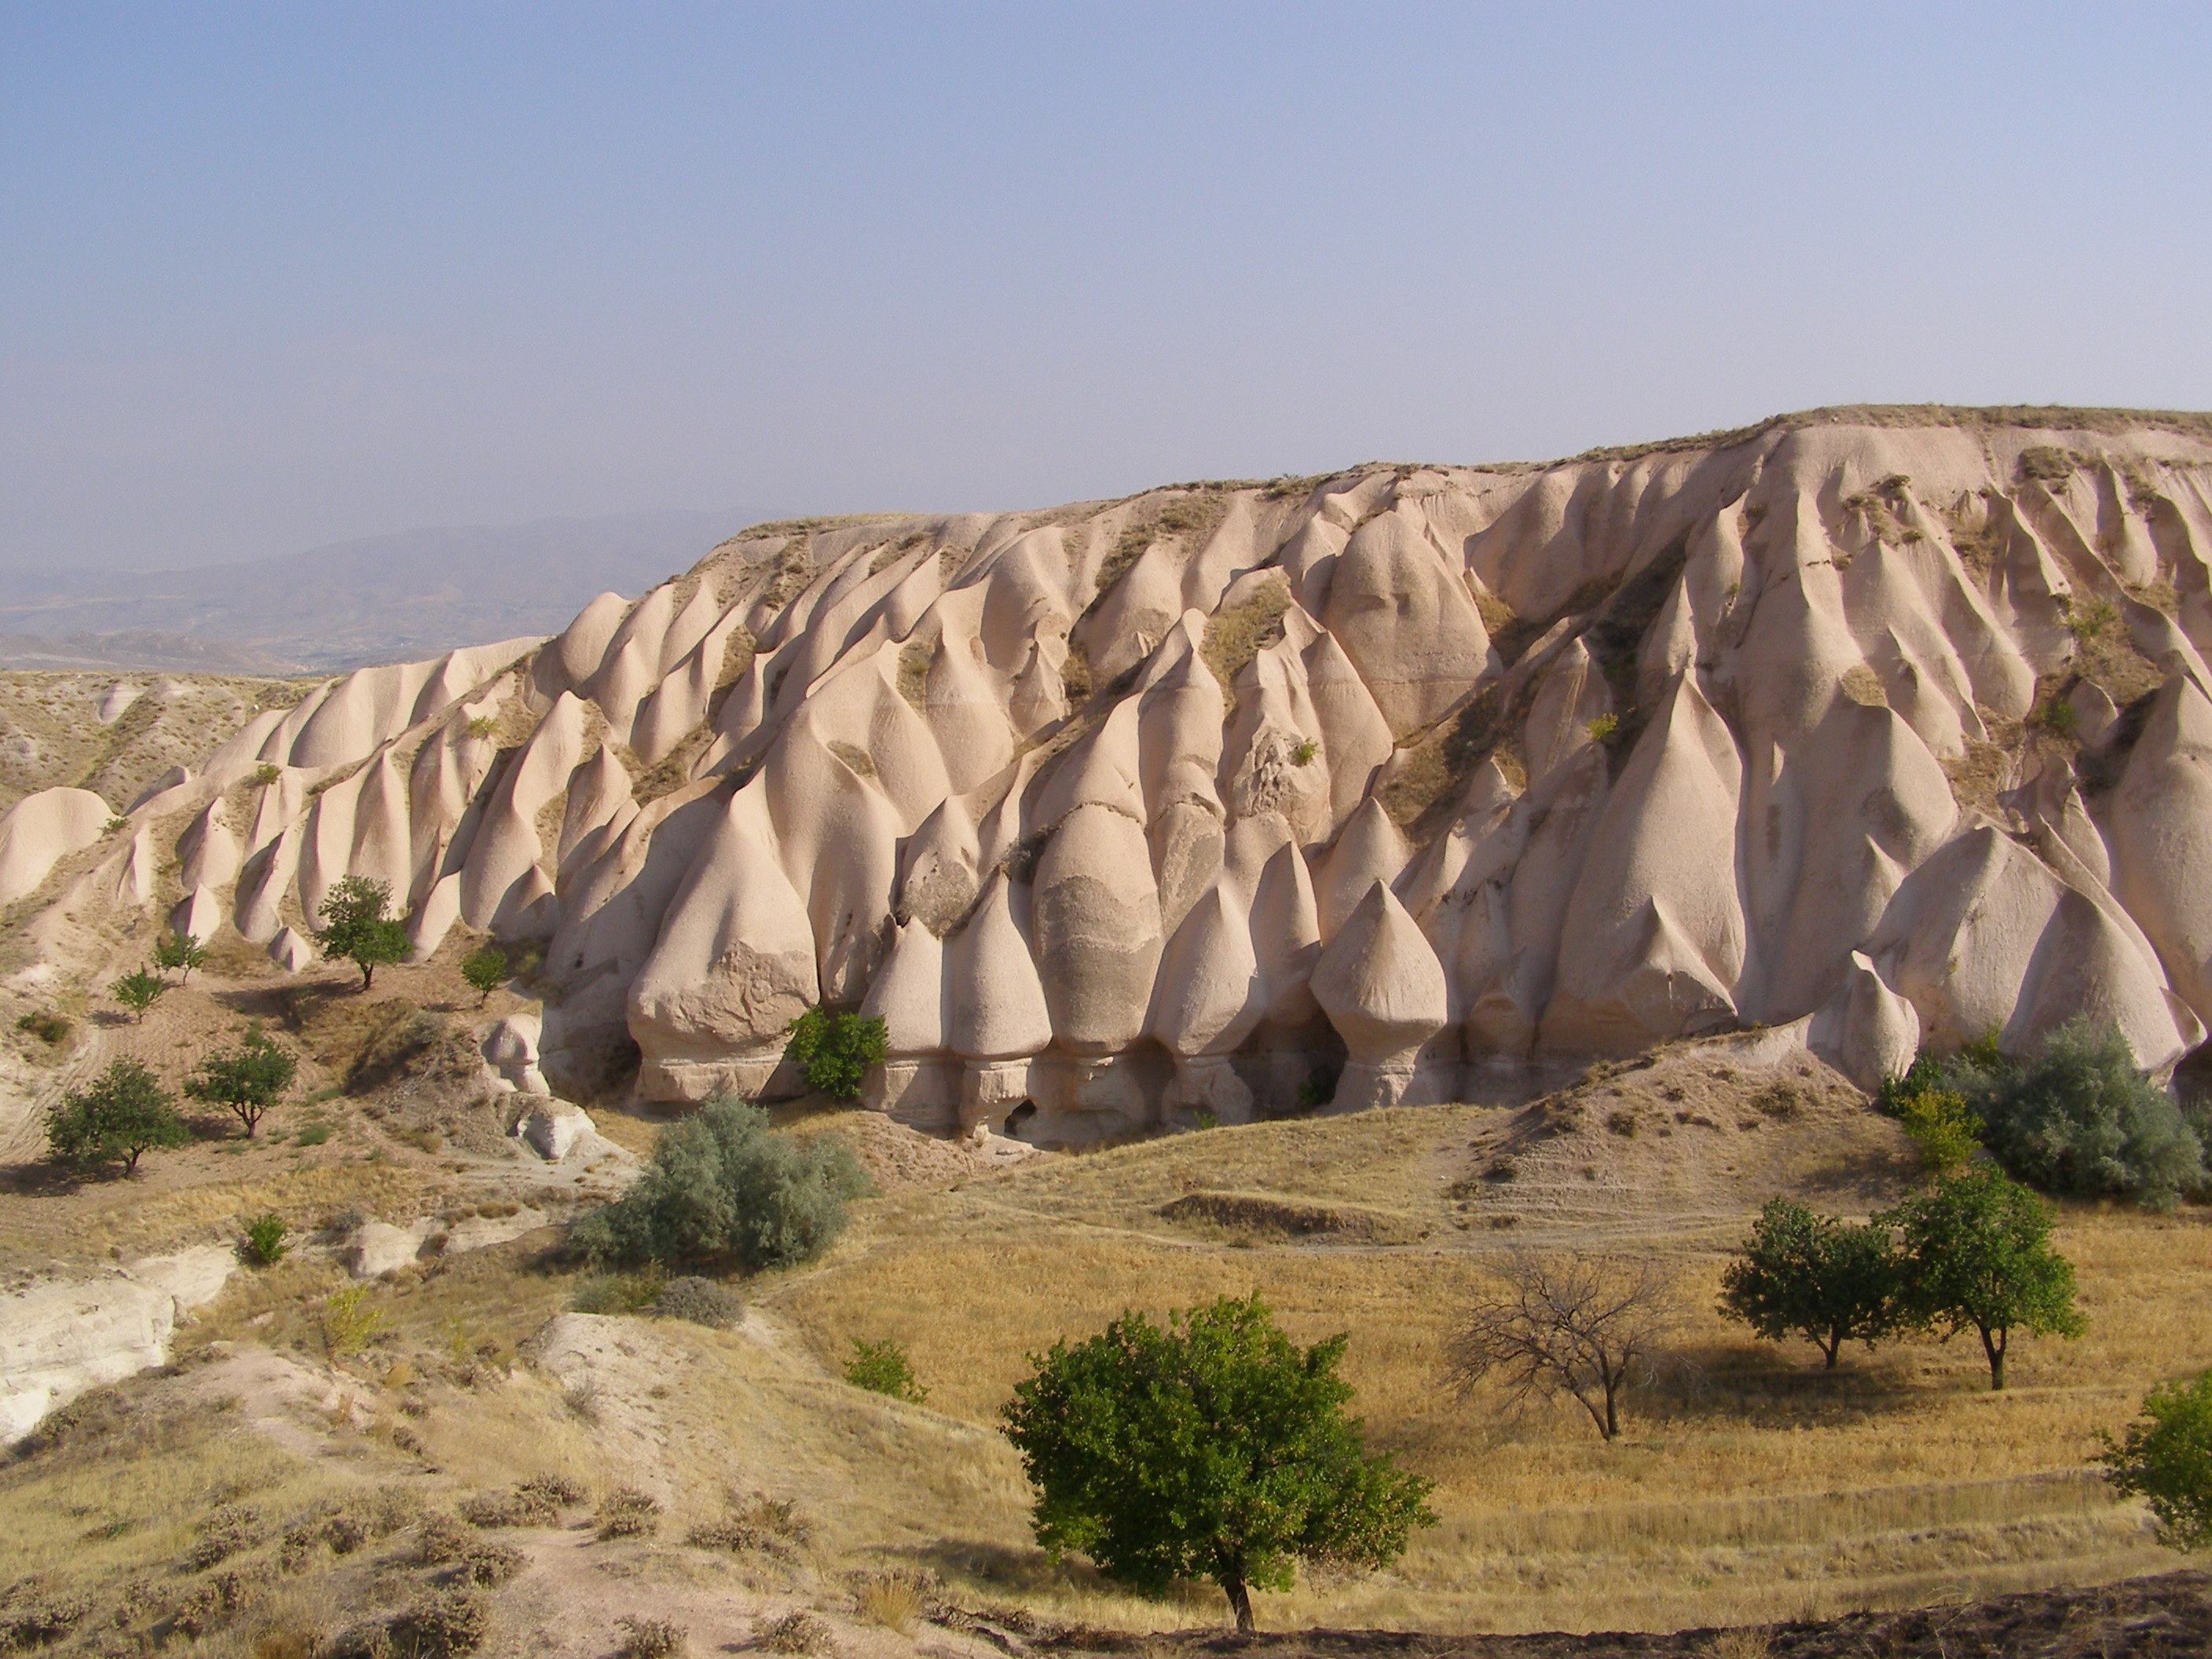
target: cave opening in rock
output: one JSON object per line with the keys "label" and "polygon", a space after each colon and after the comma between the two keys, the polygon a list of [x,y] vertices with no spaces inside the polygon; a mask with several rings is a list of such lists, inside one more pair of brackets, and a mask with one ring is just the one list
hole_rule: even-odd
{"label": "cave opening in rock", "polygon": [[1037,1114],[1037,1108],[1032,1101],[1024,1098],[1009,1112],[1003,1122],[1002,1132],[1007,1138],[1020,1139],[1024,1130]]}

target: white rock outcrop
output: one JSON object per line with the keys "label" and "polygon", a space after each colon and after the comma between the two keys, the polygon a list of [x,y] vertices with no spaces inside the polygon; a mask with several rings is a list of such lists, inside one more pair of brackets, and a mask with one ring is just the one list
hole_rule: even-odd
{"label": "white rock outcrop", "polygon": [[179,1318],[218,1296],[238,1264],[234,1251],[218,1246],[204,1246],[138,1261],[94,1279],[43,1282],[0,1297],[0,1444],[9,1444],[32,1431],[48,1413],[88,1390],[167,1363],[170,1337]]}
{"label": "white rock outcrop", "polygon": [[[1792,416],[1727,440],[1509,470],[1364,467],[1294,486],[1179,488],[1050,512],[873,519],[745,532],[633,604],[602,594],[554,641],[514,641],[338,678],[167,778],[108,846],[108,805],[84,791],[46,791],[0,817],[0,903],[39,892],[70,854],[55,915],[149,915],[234,928],[291,968],[308,959],[296,920],[343,873],[389,880],[423,954],[460,925],[544,945],[543,1030],[496,1036],[486,1063],[533,1101],[637,1055],[640,1091],[666,1102],[799,1091],[781,1050],[791,1019],[821,1003],[882,1017],[890,1051],[865,1085],[869,1103],[939,1133],[988,1129],[1053,1145],[1295,1110],[1335,1074],[1340,1107],[1449,1097],[1519,1069],[1743,1027],[1794,1028],[1863,1084],[1911,1050],[1996,1033],[2021,1052],[2076,1015],[2117,1022],[2146,1067],[2173,1065],[2212,1018],[2212,444],[2185,422],[2106,415],[2081,431],[1893,410]],[[2092,643],[2077,619],[2101,601],[2118,624]]]}

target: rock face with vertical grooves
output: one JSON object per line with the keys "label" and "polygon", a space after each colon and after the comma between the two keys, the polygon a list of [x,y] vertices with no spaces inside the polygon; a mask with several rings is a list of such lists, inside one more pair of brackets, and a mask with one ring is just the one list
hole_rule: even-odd
{"label": "rock face with vertical grooves", "polygon": [[1739,433],[1537,467],[1363,467],[1328,477],[1176,488],[1050,512],[807,521],[745,532],[634,605],[602,594],[562,634],[353,673],[253,722],[130,808],[128,833],[82,791],[28,796],[0,821],[0,897],[27,901],[58,928],[131,910],[237,932],[296,963],[301,920],[341,874],[389,882],[424,953],[461,927],[543,944],[548,1079],[604,1078],[635,1048],[640,1091],[668,1101],[797,1087],[779,1060],[783,1027],[816,1001],[882,1015],[891,1053],[867,1085],[872,1103],[934,1132],[989,1126],[1067,1146],[1171,1123],[1453,1097],[1682,1036],[1804,1020],[1807,1041],[1865,1083],[1920,1041],[2029,1050],[2075,1012],[2116,1021],[2147,1067],[2173,1065],[2212,1018],[2212,418],[1923,409],[1817,411]]}

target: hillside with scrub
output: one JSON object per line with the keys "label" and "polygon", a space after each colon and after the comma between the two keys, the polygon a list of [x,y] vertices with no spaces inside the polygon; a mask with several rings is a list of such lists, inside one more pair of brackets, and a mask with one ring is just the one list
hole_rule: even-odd
{"label": "hillside with scrub", "polygon": [[0,831],[0,1649],[314,1654],[1161,1652],[1230,1620],[1354,1650],[1562,1653],[1815,1654],[2188,1650],[2212,1603],[2179,1553],[2212,1541],[2211,1383],[2209,1137],[2197,1081],[2212,969],[2193,852],[2212,832],[2198,753],[2212,738],[2212,422],[2195,415],[1930,409],[1834,410],[1551,466],[1368,466],[1324,477],[1193,484],[1042,512],[787,522],[744,532],[633,605],[603,595],[563,632],[312,682],[55,683],[96,718],[62,722],[11,676],[20,788]]}

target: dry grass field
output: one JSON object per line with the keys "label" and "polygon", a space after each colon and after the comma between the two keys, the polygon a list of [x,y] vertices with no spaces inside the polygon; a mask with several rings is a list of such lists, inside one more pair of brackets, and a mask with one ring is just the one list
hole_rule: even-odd
{"label": "dry grass field", "polygon": [[[1518,1151],[1513,1180],[1482,1179],[1529,1115],[1459,1106],[1224,1129],[1033,1165],[957,1188],[877,1205],[827,1263],[763,1294],[827,1364],[855,1336],[905,1342],[937,1407],[974,1423],[990,1423],[1031,1352],[1098,1328],[1126,1306],[1159,1310],[1257,1288],[1300,1340],[1350,1332],[1346,1371],[1373,1439],[1436,1481],[1440,1526],[1421,1534],[1396,1571],[1371,1577],[1314,1577],[1261,1603],[1262,1623],[1458,1630],[1665,1629],[1893,1607],[2060,1583],[2092,1583],[2172,1566],[2135,1507],[2114,1505],[2087,1464],[2099,1429],[2126,1419],[2145,1387],[2212,1360],[2212,1233],[2201,1215],[2069,1209],[2058,1237],[2080,1271],[2087,1337],[2024,1343],[2011,1388],[1994,1396],[1972,1340],[1852,1352],[1837,1375],[1820,1374],[1814,1350],[1759,1346],[1711,1311],[1721,1267],[1760,1201],[1780,1190],[1863,1214],[1911,1176],[1911,1159],[1893,1130],[1834,1083],[1800,1082],[1790,1116],[1768,1117],[1753,1103],[1774,1084],[1759,1073],[1725,1080],[1692,1048],[1644,1072],[1584,1085],[1549,1114],[1577,1123]],[[1462,1400],[1443,1380],[1442,1350],[1471,1288],[1507,1249],[1567,1247],[1658,1253],[1680,1269],[1683,1353],[1695,1366],[1638,1403],[1624,1440],[1607,1447],[1573,1407],[1515,1413],[1492,1395]],[[1004,1583],[1088,1621],[1163,1626],[1188,1620],[1186,1607],[1097,1607],[1074,1580],[1051,1583],[1017,1560]],[[1179,1199],[1237,1194],[1228,1224],[1162,1217]],[[1606,1126],[1620,1112],[1644,1117],[1634,1138]],[[941,1559],[993,1584],[988,1561]],[[1681,1109],[1715,1127],[1676,1125]]]}
{"label": "dry grass field", "polygon": [[[79,1613],[70,1646],[96,1651],[100,1632],[161,1632],[179,1650],[253,1654],[436,1594],[456,1569],[422,1559],[422,1521],[538,1474],[562,1475],[588,1496],[556,1525],[489,1530],[521,1563],[495,1590],[493,1653],[606,1654],[624,1616],[678,1616],[700,1651],[751,1645],[762,1620],[811,1608],[853,1655],[992,1651],[973,1633],[871,1622],[884,1573],[933,1575],[951,1602],[1135,1633],[1218,1622],[1220,1596],[1202,1585],[1150,1603],[1031,1545],[1019,1466],[994,1424],[1027,1356],[1135,1307],[1158,1311],[1256,1288],[1302,1341],[1348,1331],[1347,1374],[1373,1441],[1436,1481],[1439,1521],[1385,1574],[1305,1574],[1290,1594],[1257,1597],[1262,1626],[1478,1632],[1698,1629],[1913,1606],[2160,1572],[2178,1564],[2086,1467],[2099,1429],[2124,1421],[2147,1385],[2212,1358],[2212,1235],[2200,1213],[2069,1208],[2059,1240],[2080,1270],[2088,1335],[2020,1345],[2010,1390],[1992,1396],[1973,1344],[1890,1346],[1824,1376],[1813,1349],[1757,1346],[1711,1312],[1718,1272],[1760,1201],[1780,1190],[1853,1214],[1885,1204],[1916,1176],[1911,1152],[1840,1079],[1799,1056],[1758,1055],[1744,1040],[1670,1048],[1518,1109],[1454,1105],[1208,1131],[1006,1166],[854,1111],[792,1110],[793,1127],[848,1137],[878,1178],[842,1240],[817,1264],[740,1285],[749,1311],[736,1330],[567,1313],[585,1280],[550,1226],[498,1247],[422,1262],[366,1287],[379,1328],[356,1353],[333,1352],[325,1313],[346,1275],[308,1231],[331,1215],[457,1213],[540,1178],[525,1156],[455,1133],[428,1152],[397,1086],[339,1094],[291,1113],[266,1146],[218,1140],[154,1161],[143,1180],[57,1187],[23,1170],[0,1198],[0,1265],[52,1267],[231,1237],[245,1216],[273,1207],[304,1231],[300,1251],[276,1267],[246,1271],[180,1335],[171,1369],[88,1397],[44,1443],[0,1465],[0,1593]],[[1513,1410],[1495,1393],[1462,1398],[1443,1380],[1442,1350],[1471,1291],[1509,1251],[1655,1253],[1678,1273],[1682,1368],[1633,1403],[1626,1437],[1607,1446],[1571,1408]],[[321,1089],[337,1089],[403,1007],[464,1006],[447,963],[380,975],[374,998],[313,995],[297,1016]],[[100,1026],[100,1042],[153,1054],[192,1021],[238,1018],[263,981],[195,978],[141,1026]],[[754,1492],[799,1504],[805,1540],[735,1552],[684,1542]],[[850,1389],[838,1376],[854,1337],[905,1343],[930,1399],[915,1407]],[[662,1510],[652,1536],[600,1540],[591,1503],[621,1486],[647,1492]],[[355,1549],[284,1543],[332,1514],[366,1531]],[[611,1139],[642,1150],[654,1121],[599,1110]],[[204,1541],[245,1508],[256,1518],[219,1562]]]}

